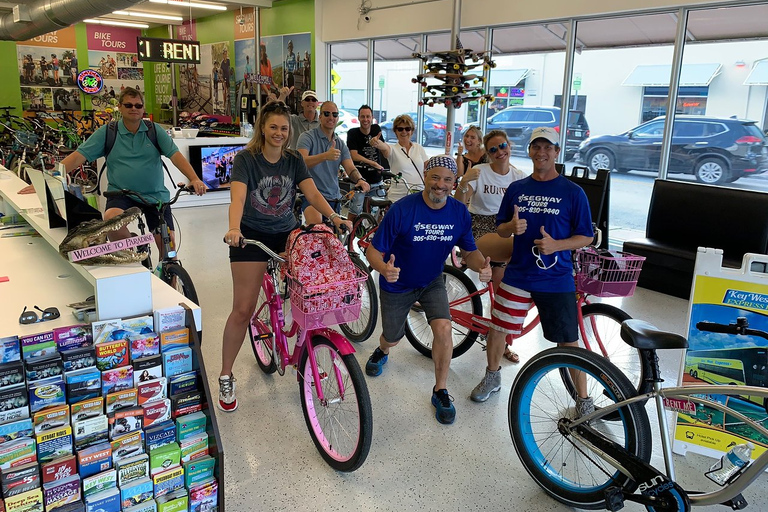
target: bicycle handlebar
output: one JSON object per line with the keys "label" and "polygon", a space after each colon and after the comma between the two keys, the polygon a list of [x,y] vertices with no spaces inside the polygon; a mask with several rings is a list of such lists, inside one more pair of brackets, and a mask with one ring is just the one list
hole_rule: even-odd
{"label": "bicycle handlebar", "polygon": [[[241,238],[240,245],[241,248],[247,245],[252,245],[256,246],[262,250],[266,253],[272,258],[282,263],[286,262],[286,260],[261,242],[257,240],[249,239],[245,238]],[[222,242],[227,243],[225,237]]]}
{"label": "bicycle handlebar", "polygon": [[114,190],[110,191],[110,190],[104,192],[103,195],[105,198],[125,196],[134,197],[147,206],[161,208],[174,204],[178,199],[182,192],[186,192],[190,194],[194,194],[194,189],[188,185],[183,186],[179,186],[173,198],[166,203],[160,203],[159,204],[149,202],[142,194],[128,189]]}
{"label": "bicycle handlebar", "polygon": [[768,332],[756,329],[749,328],[745,318],[741,317],[735,323],[726,325],[708,321],[701,321],[696,324],[696,328],[701,331],[708,332],[741,335],[752,335],[768,339]]}

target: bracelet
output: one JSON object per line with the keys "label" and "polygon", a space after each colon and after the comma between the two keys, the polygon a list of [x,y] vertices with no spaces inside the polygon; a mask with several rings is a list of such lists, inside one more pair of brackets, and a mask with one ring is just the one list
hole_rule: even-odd
{"label": "bracelet", "polygon": [[332,221],[336,218],[340,218],[341,216],[337,213],[334,212],[329,216],[329,220]]}

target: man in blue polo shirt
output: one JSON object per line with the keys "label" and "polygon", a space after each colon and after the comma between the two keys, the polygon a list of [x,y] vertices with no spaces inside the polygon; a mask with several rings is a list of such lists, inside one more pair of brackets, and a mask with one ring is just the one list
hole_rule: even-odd
{"label": "man in blue polo shirt", "polygon": [[[297,149],[302,156],[318,189],[331,206],[338,212],[340,211],[339,167],[341,166],[352,181],[365,192],[369,191],[370,187],[355,167],[346,144],[334,133],[338,120],[338,107],[332,101],[326,101],[321,105],[319,126],[301,134],[297,144]],[[302,207],[307,224],[316,224],[322,222],[322,215],[309,205],[305,198]]]}
{"label": "man in blue polo shirt", "polygon": [[[117,134],[114,145],[107,158],[107,172],[108,190],[128,189],[140,193],[150,201],[169,201],[170,195],[164,184],[165,175],[157,148],[147,136],[148,128],[142,121],[144,114],[144,102],[141,93],[127,86],[118,97],[121,120],[117,122]],[[205,194],[206,186],[197,176],[194,170],[164,129],[156,125],[157,141],[165,156],[182,172],[198,195]],[[67,173],[86,162],[94,161],[105,154],[105,143],[108,126],[104,125],[95,132],[79,147],[62,161]],[[104,215],[105,220],[115,217],[132,206],[140,207],[145,213],[148,228],[152,231],[159,225],[157,208],[147,206],[124,196],[107,199]],[[112,241],[131,237],[127,226],[109,235]],[[170,207],[164,215],[169,227],[173,231],[173,220]],[[162,240],[156,235],[155,240],[162,254],[163,249]],[[175,239],[171,230],[172,244]]]}
{"label": "man in blue polo shirt", "polygon": [[432,353],[435,369],[435,383],[431,400],[438,423],[453,424],[456,412],[447,388],[447,381],[452,354],[452,326],[447,293],[442,273],[444,262],[454,246],[458,245],[466,256],[467,265],[473,270],[479,272],[481,281],[488,282],[491,277],[490,258],[485,258],[477,249],[472,234],[470,214],[464,204],[451,197],[457,171],[455,159],[444,155],[429,158],[424,173],[425,189],[419,194],[411,194],[393,204],[382,221],[366,253],[372,268],[380,273],[380,295],[382,318],[382,333],[379,346],[370,357],[366,365],[366,373],[370,376],[379,376],[387,362],[390,351],[403,337],[408,314],[414,303],[419,302],[429,322],[434,338]]}

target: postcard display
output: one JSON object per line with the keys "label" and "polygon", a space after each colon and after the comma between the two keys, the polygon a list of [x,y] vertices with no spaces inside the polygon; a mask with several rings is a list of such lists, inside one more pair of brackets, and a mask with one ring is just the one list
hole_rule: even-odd
{"label": "postcard display", "polygon": [[10,336],[0,339],[0,469],[2,497],[0,509],[9,512],[79,511],[128,512],[224,511],[223,453],[215,418],[210,409],[211,400],[192,311],[182,305],[156,311],[151,315],[68,326],[25,337]]}
{"label": "postcard display", "polygon": [[[766,387],[768,383],[768,255],[746,254],[740,269],[722,267],[723,253],[720,249],[700,248],[696,260],[687,331],[689,346],[681,366],[681,386],[713,384]],[[733,445],[749,441],[756,445],[751,457],[756,458],[768,448],[768,439],[762,437],[746,423],[712,408],[688,402],[688,410],[678,410],[673,448],[676,453],[685,454],[688,450],[718,458]],[[714,394],[706,397],[738,411],[756,422],[764,421],[768,412],[768,400],[746,394],[737,398]]]}

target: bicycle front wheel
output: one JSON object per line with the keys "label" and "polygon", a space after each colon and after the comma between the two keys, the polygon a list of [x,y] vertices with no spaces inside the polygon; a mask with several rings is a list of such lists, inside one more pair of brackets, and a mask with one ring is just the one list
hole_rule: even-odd
{"label": "bicycle front wheel", "polygon": [[[340,324],[339,327],[344,335],[353,342],[362,342],[368,339],[372,334],[378,319],[378,299],[374,279],[369,273],[362,289],[360,315],[356,321],[344,324]],[[365,263],[356,255],[350,253],[350,257],[355,266],[367,273],[367,268]]]}
{"label": "bicycle front wheel", "polygon": [[248,331],[252,349],[258,365],[263,372],[267,374],[271,374],[275,372],[277,368],[274,358],[274,351],[273,342],[275,334],[271,323],[269,307],[264,304],[266,301],[266,295],[263,285],[258,297],[256,309],[249,323]]}
{"label": "bicycle front wheel", "polygon": [[[562,347],[544,350],[528,362],[519,372],[511,388],[508,411],[510,433],[518,456],[529,474],[545,492],[555,499],[571,507],[596,510],[605,508],[605,490],[610,487],[620,487],[631,493],[637,488],[637,484],[569,434],[569,423],[577,417],[575,404],[560,375],[560,369],[565,368],[586,373],[586,390],[598,409],[635,395],[635,389],[621,372],[603,357],[583,349]],[[651,455],[651,432],[647,414],[641,405],[637,403],[617,409],[617,421],[594,420],[590,425],[601,434],[648,463]]]}
{"label": "bicycle front wheel", "polygon": [[[306,424],[316,447],[325,461],[333,468],[339,471],[350,472],[359,468],[365,461],[371,445],[373,424],[371,403],[365,379],[354,355],[341,355],[331,340],[321,335],[313,335],[311,344],[316,363],[316,369],[312,366],[308,351],[304,350],[301,359],[299,371],[299,388]],[[323,400],[318,399],[313,378],[317,371],[323,394]]]}
{"label": "bicycle front wheel", "polygon": [[163,280],[196,305],[199,305],[198,298],[193,282],[188,272],[179,263],[166,263],[163,268]]}
{"label": "bicycle front wheel", "polygon": [[98,175],[95,169],[89,164],[83,164],[80,168],[76,169],[71,175],[74,183],[82,186],[84,193],[91,193],[97,188]]}
{"label": "bicycle front wheel", "polygon": [[347,248],[349,253],[357,255],[370,271],[368,262],[365,256],[365,251],[368,244],[361,244],[360,241],[370,242],[369,233],[377,227],[378,223],[374,217],[368,213],[361,213],[356,219],[351,232],[349,234],[347,241]]}
{"label": "bicycle front wheel", "polygon": [[[455,301],[466,297],[475,292],[476,288],[471,279],[458,269],[446,264],[443,270],[443,276],[450,306],[452,315],[458,312],[483,316],[482,301],[478,295],[473,296],[469,301],[456,305]],[[414,305],[408,315],[405,328],[406,337],[413,347],[426,356],[431,358],[434,336],[425,314],[420,305]],[[477,338],[478,333],[453,321],[452,326],[453,358],[460,356],[470,349]]]}

